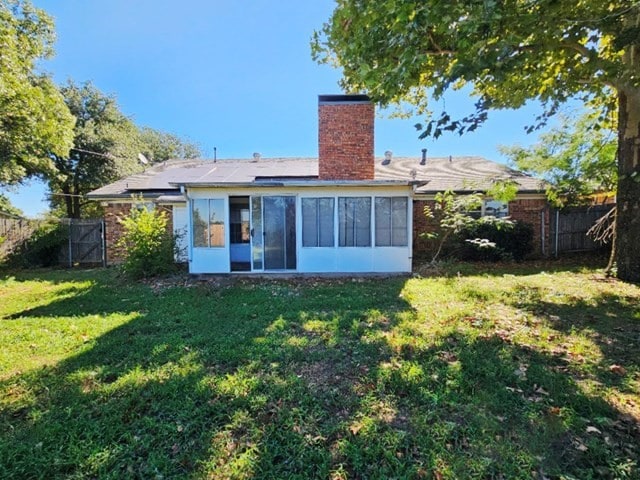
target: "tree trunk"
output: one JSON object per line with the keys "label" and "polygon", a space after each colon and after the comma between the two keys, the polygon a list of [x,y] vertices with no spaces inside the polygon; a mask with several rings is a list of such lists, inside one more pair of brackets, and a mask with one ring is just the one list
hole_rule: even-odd
{"label": "tree trunk", "polygon": [[616,222],[616,252],[617,274],[618,278],[625,281],[640,283],[640,88],[626,88],[618,90],[618,176]]}

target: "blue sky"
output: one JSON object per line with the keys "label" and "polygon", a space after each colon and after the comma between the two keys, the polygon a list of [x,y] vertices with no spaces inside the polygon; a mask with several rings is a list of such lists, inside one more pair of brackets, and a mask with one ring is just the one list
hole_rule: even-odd
{"label": "blue sky", "polygon": [[[334,6],[333,1],[249,0],[245,1],[197,0],[33,0],[35,5],[46,10],[55,19],[57,36],[56,56],[42,65],[60,84],[70,78],[79,83],[90,79],[103,92],[115,95],[123,112],[139,124],[178,134],[198,143],[206,156],[211,156],[216,146],[219,158],[245,158],[257,151],[264,156],[317,156],[317,94],[338,93],[339,70],[312,62],[309,44],[312,33],[328,19]],[[390,149],[397,155],[420,155],[420,148],[428,148],[430,156],[480,155],[498,161],[507,161],[496,151],[499,144],[531,144],[536,137],[525,135],[524,128],[539,111],[534,105],[517,111],[494,112],[487,123],[474,133],[465,136],[447,135],[435,141],[420,141],[413,126],[418,119],[392,119],[379,116],[376,122],[376,155]],[[13,202],[30,217],[47,210],[44,185],[34,182],[9,195]],[[453,112],[470,113],[473,103],[463,91],[447,99],[446,109]]]}

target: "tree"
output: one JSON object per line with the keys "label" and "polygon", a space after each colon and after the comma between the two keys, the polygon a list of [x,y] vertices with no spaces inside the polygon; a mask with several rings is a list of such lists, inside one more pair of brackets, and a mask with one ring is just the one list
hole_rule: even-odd
{"label": "tree", "polygon": [[174,135],[158,131],[147,127],[140,129],[127,117],[121,112],[115,98],[104,94],[89,82],[78,85],[70,80],[61,90],[66,104],[76,119],[73,147],[68,155],[51,154],[55,167],[53,171],[44,175],[52,193],[52,206],[58,209],[62,207],[64,216],[71,218],[79,218],[88,214],[92,216],[99,215],[97,204],[83,199],[84,194],[127,175],[143,171],[146,166],[139,162],[138,153],[143,153],[153,161],[163,161],[170,158],[183,157],[187,158],[200,156],[198,147]]}
{"label": "tree", "polygon": [[72,143],[73,118],[65,105],[62,97],[50,78],[36,72],[36,62],[51,55],[54,36],[52,20],[41,10],[34,8],[28,1],[16,0],[0,0],[0,184],[15,184],[30,176],[43,172],[52,172],[53,166],[49,153],[66,156]]}
{"label": "tree", "polygon": [[140,136],[143,147],[142,153],[153,163],[161,162],[171,159],[181,159],[198,158],[202,156],[201,151],[198,145],[182,139],[176,135],[156,130],[149,127],[142,127],[140,130]]}
{"label": "tree", "polygon": [[0,213],[5,213],[17,217],[21,217],[25,214],[21,210],[13,205],[8,197],[4,194],[0,194]]}
{"label": "tree", "polygon": [[501,152],[508,156],[518,169],[543,178],[548,183],[547,196],[552,203],[559,207],[581,204],[595,193],[615,193],[617,182],[616,156],[617,140],[614,129],[609,126],[601,128],[597,122],[594,110],[575,118],[563,116],[560,126],[541,135],[537,143],[530,147],[526,148],[520,146],[500,147]]}
{"label": "tree", "polygon": [[141,171],[142,167],[138,162],[137,154],[142,150],[137,128],[132,121],[121,113],[114,97],[103,94],[89,82],[79,85],[69,81],[61,90],[65,103],[76,118],[73,146],[68,156],[50,153],[56,170],[43,174],[53,195],[52,206],[64,205],[65,215],[70,218],[80,218],[86,202],[82,198],[88,192],[113,181],[125,175]]}
{"label": "tree", "polygon": [[[462,133],[474,130],[485,120],[490,109],[517,108],[532,99],[539,100],[545,109],[539,123],[555,114],[560,106],[569,99],[578,97],[586,102],[597,100],[609,108],[617,108],[618,143],[617,152],[618,177],[617,196],[617,263],[619,279],[640,282],[640,174],[640,3],[627,0],[530,0],[459,0],[448,2],[437,0],[387,0],[376,2],[357,0],[338,0],[338,5],[320,33],[316,32],[312,47],[316,60],[333,64],[343,69],[343,87],[349,91],[365,91],[382,106],[408,101],[417,106],[417,112],[429,115],[427,123],[419,126],[422,136],[439,135],[446,130]],[[466,116],[454,119],[445,111],[435,118],[429,114],[428,98],[441,99],[448,91],[470,85],[476,100],[475,109]]]}

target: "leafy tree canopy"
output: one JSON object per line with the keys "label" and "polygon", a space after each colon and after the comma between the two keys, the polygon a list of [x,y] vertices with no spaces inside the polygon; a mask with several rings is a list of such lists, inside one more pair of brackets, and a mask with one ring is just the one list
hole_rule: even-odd
{"label": "leafy tree canopy", "polygon": [[440,99],[448,90],[470,85],[477,100],[474,111],[464,118],[453,119],[445,112],[425,125],[424,136],[438,136],[445,130],[463,132],[475,129],[486,117],[490,108],[519,108],[529,99],[538,99],[546,108],[546,115],[553,114],[562,102],[573,96],[580,95],[587,99],[610,95],[619,84],[637,85],[636,72],[622,61],[623,49],[638,38],[637,28],[626,24],[625,19],[637,6],[628,1],[575,0],[569,1],[546,0],[422,1],[387,0],[368,3],[360,0],[338,0],[338,5],[328,23],[314,35],[312,46],[315,59],[343,68],[342,86],[349,91],[365,91],[383,106],[406,101],[416,106],[419,114],[429,113],[429,99]]}
{"label": "leafy tree canopy", "polygon": [[8,197],[4,194],[0,194],[0,212],[5,213],[19,217],[21,217],[25,214],[21,210],[13,205]]}
{"label": "leafy tree canopy", "polygon": [[501,151],[510,158],[517,168],[527,173],[542,177],[548,184],[547,193],[549,200],[557,206],[575,205],[585,201],[593,193],[615,193],[617,182],[616,155],[617,143],[616,132],[609,126],[600,127],[594,111],[589,111],[578,117],[563,116],[559,127],[541,135],[537,143],[527,148],[519,146],[501,146]]}
{"label": "leafy tree canopy", "polygon": [[66,104],[77,120],[74,132],[74,144],[68,156],[51,154],[56,168],[52,173],[44,175],[53,194],[52,205],[61,215],[71,218],[100,215],[96,203],[84,200],[83,196],[92,190],[130,174],[142,172],[145,166],[139,162],[138,154],[142,153],[153,161],[162,161],[172,158],[183,158],[198,157],[201,153],[196,145],[183,141],[177,136],[146,127],[141,129],[122,113],[114,97],[102,93],[90,81],[79,85],[70,81],[60,89]]}
{"label": "leafy tree canopy", "polygon": [[74,119],[69,112],[58,90],[49,77],[37,72],[36,62],[51,55],[54,36],[52,20],[41,10],[35,8],[26,0],[0,0],[0,184],[12,184],[39,173],[52,171],[53,165],[49,153],[66,156],[72,144]]}
{"label": "leafy tree canopy", "polygon": [[[404,102],[416,105],[418,114],[427,114],[427,123],[416,126],[422,131],[421,137],[441,135],[446,130],[462,133],[476,129],[486,119],[490,109],[519,108],[528,100],[537,100],[544,106],[544,113],[536,123],[541,124],[571,97],[604,106],[603,115],[618,106],[618,169],[616,238],[618,278],[640,283],[640,175],[640,2],[628,0],[386,0],[375,1],[337,0],[337,6],[328,22],[313,36],[312,51],[315,59],[342,68],[344,77],[341,83],[346,91],[364,91],[382,106]],[[464,118],[452,118],[445,110],[435,117],[429,113],[429,99],[441,99],[447,91],[469,86],[476,99],[475,108]]]}
{"label": "leafy tree canopy", "polygon": [[143,147],[141,152],[151,161],[155,163],[172,159],[200,158],[202,154],[199,146],[191,142],[182,139],[176,135],[156,130],[149,127],[142,127],[140,130],[140,137]]}
{"label": "leafy tree canopy", "polygon": [[79,85],[69,81],[61,90],[65,103],[76,119],[74,134],[73,147],[68,155],[51,154],[55,167],[55,171],[43,174],[53,195],[53,206],[62,203],[65,207],[67,217],[79,219],[84,201],[82,196],[92,190],[123,176],[141,170],[137,157],[140,147],[137,129],[133,122],[121,113],[114,98],[103,94],[89,82]]}

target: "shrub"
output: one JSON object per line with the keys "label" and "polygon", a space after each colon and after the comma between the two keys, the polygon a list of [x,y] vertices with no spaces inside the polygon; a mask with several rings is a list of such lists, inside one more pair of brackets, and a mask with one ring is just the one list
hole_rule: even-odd
{"label": "shrub", "polygon": [[[456,256],[463,260],[481,260],[485,261],[506,260],[512,260],[521,261],[532,251],[533,227],[529,224],[518,221],[506,223],[492,221],[493,217],[484,217],[480,221],[467,225],[458,233],[457,238],[460,247]],[[491,243],[491,248],[486,247]]]}
{"label": "shrub", "polygon": [[7,259],[7,264],[12,267],[17,268],[26,268],[49,267],[58,265],[59,261],[61,248],[68,242],[68,230],[65,225],[56,220],[46,220],[39,223],[29,238],[16,248]]}
{"label": "shrub", "polygon": [[117,245],[124,250],[124,261],[122,267],[125,273],[132,278],[141,278],[169,273],[176,268],[174,260],[177,250],[177,240],[167,228],[168,219],[166,213],[155,209],[141,208],[133,208],[130,214],[120,220],[123,225],[124,232]]}

